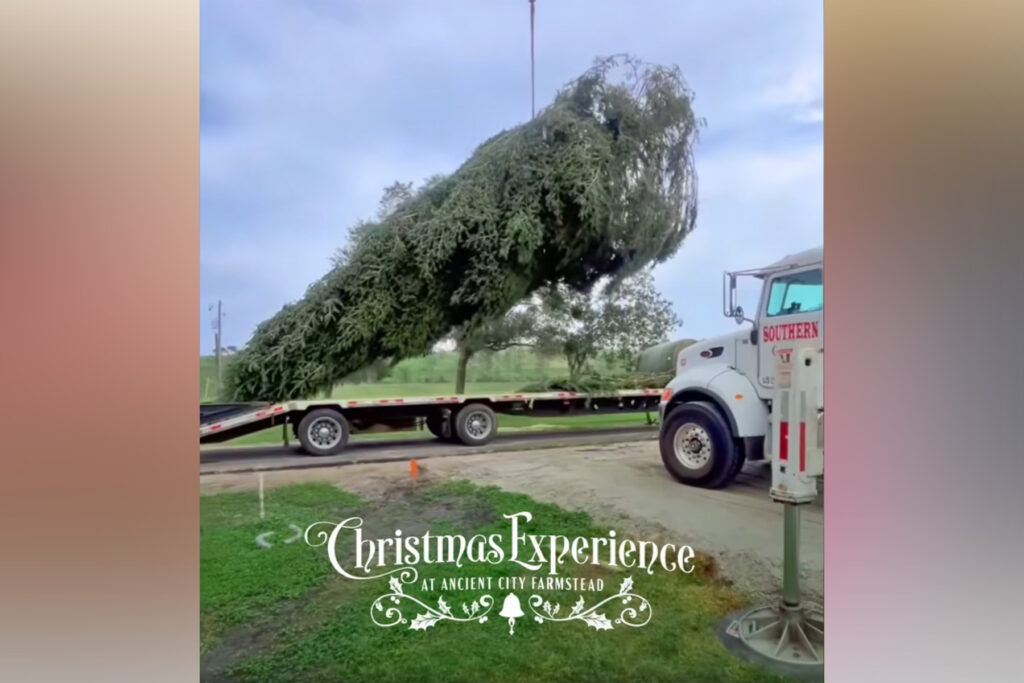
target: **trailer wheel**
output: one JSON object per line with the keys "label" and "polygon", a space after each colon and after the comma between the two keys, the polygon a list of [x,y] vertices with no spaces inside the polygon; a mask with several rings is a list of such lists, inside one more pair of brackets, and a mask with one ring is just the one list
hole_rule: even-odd
{"label": "trailer wheel", "polygon": [[454,419],[455,432],[459,441],[466,445],[484,445],[493,439],[497,430],[497,421],[495,413],[489,406],[479,403],[473,403],[465,406],[459,410]]}
{"label": "trailer wheel", "polygon": [[426,417],[426,424],[429,431],[438,439],[444,442],[451,443],[457,442],[457,437],[453,433],[451,419],[445,415],[437,414]]}
{"label": "trailer wheel", "polygon": [[742,464],[742,452],[738,450],[727,423],[716,408],[708,402],[696,401],[682,404],[667,415],[659,440],[661,456],[664,464],[673,477],[685,484],[705,488],[718,488],[728,485],[737,475]]}
{"label": "trailer wheel", "polygon": [[347,419],[340,413],[330,408],[321,408],[311,411],[305,415],[299,423],[297,431],[297,436],[304,451],[311,455],[318,456],[334,455],[342,451],[347,443],[351,431]]}

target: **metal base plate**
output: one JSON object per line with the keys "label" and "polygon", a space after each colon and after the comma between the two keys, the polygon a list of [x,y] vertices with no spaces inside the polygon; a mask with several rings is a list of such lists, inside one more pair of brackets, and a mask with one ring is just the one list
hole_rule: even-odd
{"label": "metal base plate", "polygon": [[721,621],[716,629],[719,640],[728,650],[741,659],[778,674],[802,680],[822,681],[824,676],[824,626],[823,611],[814,605],[795,608],[778,607],[763,607],[731,614]]}

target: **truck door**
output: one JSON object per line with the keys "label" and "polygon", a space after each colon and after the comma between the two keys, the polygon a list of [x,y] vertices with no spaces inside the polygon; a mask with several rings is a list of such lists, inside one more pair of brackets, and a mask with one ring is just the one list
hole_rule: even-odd
{"label": "truck door", "polygon": [[823,349],[823,272],[821,264],[797,270],[788,271],[767,277],[758,318],[758,351],[759,383],[762,390],[771,390],[775,383],[775,356],[789,353],[797,347],[810,346]]}

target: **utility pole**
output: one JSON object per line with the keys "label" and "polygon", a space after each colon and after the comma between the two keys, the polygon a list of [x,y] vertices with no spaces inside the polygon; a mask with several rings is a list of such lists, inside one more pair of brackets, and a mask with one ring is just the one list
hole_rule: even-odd
{"label": "utility pole", "polygon": [[[213,328],[215,332],[215,351],[217,378],[218,393],[220,393],[223,387],[222,380],[222,330],[223,312],[222,301],[218,300],[216,307],[216,316],[213,322]],[[212,312],[215,306],[211,305],[208,309]]]}

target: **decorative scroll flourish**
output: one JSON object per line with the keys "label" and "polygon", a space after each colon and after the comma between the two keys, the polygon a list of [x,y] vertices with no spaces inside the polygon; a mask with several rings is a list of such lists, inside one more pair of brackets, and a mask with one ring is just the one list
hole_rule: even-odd
{"label": "decorative scroll flourish", "polygon": [[[493,598],[489,595],[483,595],[469,605],[461,604],[465,617],[457,616],[442,596],[438,601],[437,607],[432,607],[415,597],[404,592],[403,584],[415,583],[418,578],[418,571],[412,566],[400,567],[375,575],[361,576],[348,572],[338,560],[335,550],[337,536],[343,529],[353,530],[362,526],[361,518],[349,518],[339,523],[317,522],[308,526],[304,535],[305,542],[312,547],[327,546],[329,559],[337,572],[349,579],[366,580],[392,575],[389,581],[390,592],[378,597],[371,606],[371,618],[377,626],[389,627],[401,624],[410,624],[409,629],[424,630],[443,620],[486,623],[488,613],[493,605]],[[385,607],[384,601],[389,599],[396,606],[404,600],[414,603],[427,611],[418,614],[410,621],[403,613],[401,607],[391,606]],[[313,531],[320,526],[332,527],[330,531],[323,529]]]}
{"label": "decorative scroll flourish", "polygon": [[[529,605],[534,614],[534,620],[539,623],[546,621],[561,622],[580,620],[599,631],[614,629],[614,623],[632,627],[640,627],[645,625],[651,620],[652,610],[647,599],[631,592],[633,584],[632,578],[628,577],[623,580],[617,593],[587,608],[582,595],[565,616],[558,617],[561,605],[551,603],[534,593],[529,599]],[[607,617],[605,613],[596,611],[614,600],[621,600],[621,605],[631,605],[623,608],[614,622]],[[635,598],[638,602],[632,603]]]}
{"label": "decorative scroll flourish", "polygon": [[[488,620],[487,614],[493,606],[493,598],[486,594],[469,604],[461,603],[462,612],[467,616],[457,616],[442,596],[438,600],[437,607],[432,607],[415,597],[405,593],[401,581],[396,577],[392,577],[389,582],[390,592],[377,598],[371,608],[371,617],[375,624],[382,627],[389,627],[408,623],[411,630],[425,630],[441,621],[468,622],[475,621],[482,624]],[[403,599],[413,603],[427,611],[418,614],[410,621],[403,613],[401,607],[385,607],[384,601],[388,599],[397,606]]]}
{"label": "decorative scroll flourish", "polygon": [[[483,594],[469,604],[461,603],[462,616],[453,611],[442,595],[434,607],[405,592],[404,585],[417,582],[418,572],[414,566],[396,567],[378,574],[361,576],[350,572],[340,563],[336,550],[338,536],[342,531],[360,529],[363,520],[353,516],[339,523],[316,522],[306,527],[304,541],[311,547],[326,546],[329,559],[337,572],[348,579],[369,580],[389,576],[389,592],[375,599],[370,608],[372,622],[381,627],[389,627],[408,624],[411,630],[425,630],[442,621],[486,623],[495,601],[490,594]],[[528,603],[537,623],[579,620],[599,631],[610,630],[616,625],[639,627],[649,624],[652,614],[649,600],[632,592],[633,578],[627,577],[621,582],[618,592],[587,608],[582,597],[560,617],[561,606],[550,602],[535,594],[530,596]],[[518,598],[510,592],[500,615],[509,619],[510,635],[515,618],[524,616]],[[623,607],[614,621],[599,609],[618,599]],[[403,612],[402,601],[414,603],[417,614],[410,620]],[[357,566],[367,573],[370,568],[357,562]],[[386,600],[392,601],[390,607],[385,604]]]}

